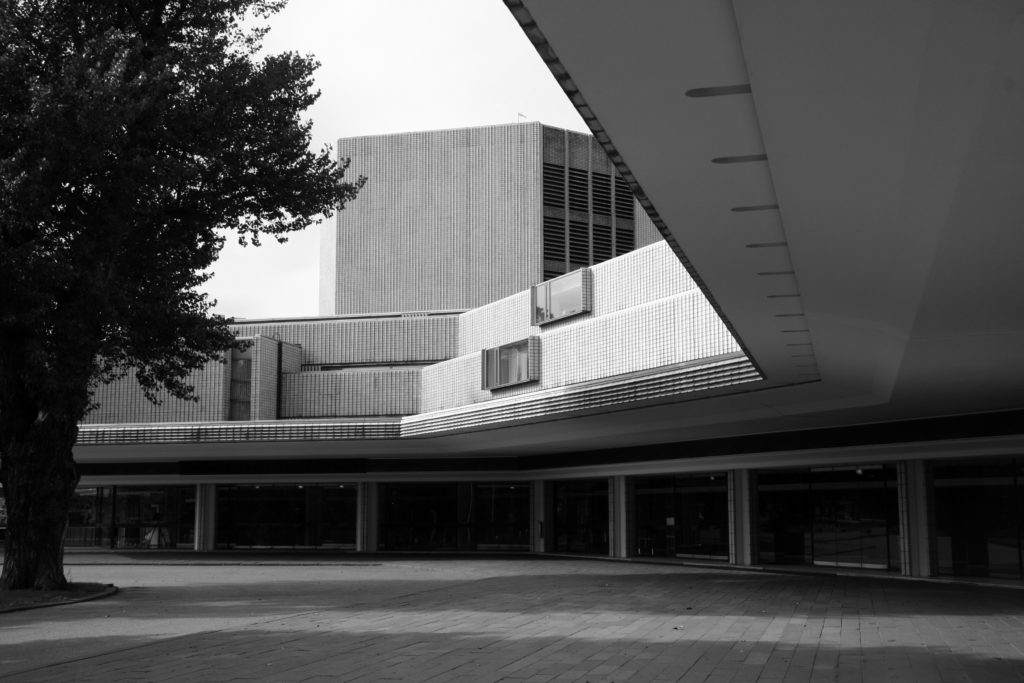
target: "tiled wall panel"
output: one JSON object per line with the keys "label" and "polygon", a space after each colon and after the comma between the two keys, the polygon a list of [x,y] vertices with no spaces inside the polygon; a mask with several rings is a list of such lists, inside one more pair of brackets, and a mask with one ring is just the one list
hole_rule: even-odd
{"label": "tiled wall panel", "polygon": [[202,368],[189,374],[187,381],[194,386],[198,401],[186,401],[172,397],[165,390],[157,393],[162,402],[158,406],[147,400],[132,373],[110,384],[97,387],[93,400],[99,406],[87,415],[82,423],[87,424],[218,421],[226,419],[228,365],[212,360]]}
{"label": "tiled wall panel", "polygon": [[[333,310],[320,310],[323,315],[359,313],[469,309],[524,289],[541,279],[541,124],[535,122],[484,127],[339,139],[339,156],[352,158],[349,174],[368,177],[358,197],[339,213],[334,230],[336,262],[325,267],[322,286],[334,285]],[[331,295],[321,295],[321,305],[331,305]]]}
{"label": "tiled wall panel", "polygon": [[740,349],[699,291],[692,291],[589,320],[542,336],[543,349],[541,386],[545,388],[567,385],[735,352]]}
{"label": "tiled wall panel", "polygon": [[253,420],[271,420],[277,418],[278,366],[278,341],[262,336],[257,336],[254,340],[252,351],[253,360],[252,369],[251,404],[251,415]]}
{"label": "tiled wall panel", "polygon": [[281,342],[282,359],[281,360],[281,373],[296,373],[300,371],[303,360],[303,350],[301,346],[285,342]]}
{"label": "tiled wall panel", "polygon": [[492,391],[481,390],[481,356],[479,351],[427,367],[422,370],[422,390],[421,411],[427,412],[471,404],[492,399]]}
{"label": "tiled wall panel", "polygon": [[314,321],[238,323],[234,327],[240,336],[262,335],[301,346],[303,353],[302,364],[379,364],[433,361],[452,357],[456,349],[457,316],[438,316],[334,319]]}
{"label": "tiled wall panel", "polygon": [[594,307],[593,316],[599,316],[697,288],[695,284],[666,242],[660,241],[630,253],[592,267],[594,287]]}
{"label": "tiled wall panel", "polygon": [[410,415],[418,412],[420,404],[420,373],[418,369],[400,370],[388,370],[368,369],[297,373],[282,376],[282,418],[321,418],[328,417]]}
{"label": "tiled wall panel", "polygon": [[540,334],[541,362],[540,381],[489,391],[480,389],[480,354],[478,350],[423,369],[422,411],[440,410],[545,389],[569,385],[737,352],[738,346],[699,290],[692,288],[678,294],[597,317],[576,318],[576,322],[553,329],[547,325]]}
{"label": "tiled wall panel", "polygon": [[459,317],[457,356],[516,341],[545,330],[550,331],[582,323],[589,319],[695,289],[695,285],[678,259],[665,242],[660,242],[591,267],[593,274],[593,309],[591,313],[546,325],[542,328],[531,325],[529,291],[521,292],[488,305],[468,311]]}
{"label": "tiled wall panel", "polygon": [[482,307],[468,311],[459,317],[458,355],[462,355],[483,349],[517,341],[537,333],[540,328],[531,325],[531,294],[527,290]]}
{"label": "tiled wall panel", "polygon": [[664,238],[658,230],[644,208],[640,205],[639,201],[634,200],[634,214],[636,241],[637,248],[642,247],[662,241]]}

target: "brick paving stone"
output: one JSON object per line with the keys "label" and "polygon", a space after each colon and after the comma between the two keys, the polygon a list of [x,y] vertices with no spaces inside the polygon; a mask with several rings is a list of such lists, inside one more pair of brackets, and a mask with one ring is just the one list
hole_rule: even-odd
{"label": "brick paving stone", "polygon": [[124,590],[103,601],[4,615],[0,621],[0,679],[7,681],[82,680],[108,681],[247,680],[302,681],[601,681],[741,683],[747,681],[878,683],[885,681],[930,681],[974,683],[1024,680],[1024,590],[860,577],[778,574],[550,558],[448,559],[374,557],[372,568],[339,564],[256,566],[207,567],[155,564],[74,567],[76,580],[115,582]]}

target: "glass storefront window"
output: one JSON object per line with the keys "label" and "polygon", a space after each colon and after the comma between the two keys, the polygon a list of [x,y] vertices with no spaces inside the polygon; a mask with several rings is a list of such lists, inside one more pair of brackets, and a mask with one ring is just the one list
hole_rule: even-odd
{"label": "glass storefront window", "polygon": [[553,483],[554,505],[554,551],[561,552],[607,555],[609,550],[609,495],[607,479],[557,481]]}
{"label": "glass storefront window", "polygon": [[190,549],[194,547],[195,501],[195,486],[108,486],[104,487],[84,487],[76,490],[71,503],[65,545],[69,547],[100,547],[134,549]]}
{"label": "glass storefront window", "polygon": [[811,500],[813,519],[813,562],[817,565],[881,569],[898,568],[898,514],[895,475],[893,467],[866,466],[811,470]]}
{"label": "glass storefront window", "polygon": [[355,547],[357,490],[355,486],[342,484],[318,485],[291,484],[287,485],[223,485],[217,487],[216,496],[217,547],[225,548],[292,547],[351,549]]}
{"label": "glass storefront window", "polygon": [[394,483],[379,485],[379,515],[378,546],[380,550],[508,550],[525,551],[530,549],[530,486],[522,483]]}
{"label": "glass storefront window", "polygon": [[510,550],[525,551],[530,549],[529,507],[530,501],[530,488],[528,484],[500,484],[471,484],[475,502],[474,515],[478,550]]}
{"label": "glass storefront window", "polygon": [[937,568],[940,574],[1015,579],[1024,578],[1023,546],[1021,540],[1024,533],[1024,459],[978,460],[967,461],[937,461],[931,466],[934,485],[935,537]]}
{"label": "glass storefront window", "polygon": [[758,527],[758,547],[760,562],[776,564],[808,564],[812,562],[811,543],[811,530],[810,489],[809,472],[805,470],[786,470],[782,471],[758,471],[757,476]]}
{"label": "glass storefront window", "polygon": [[805,470],[761,471],[757,473],[758,525],[758,552],[760,563],[799,564],[885,569],[899,569],[899,518],[895,468],[890,465],[866,465]]}
{"label": "glass storefront window", "polygon": [[458,549],[461,536],[468,545],[469,530],[460,524],[458,483],[430,483],[404,484],[380,484],[379,489],[379,522],[378,541],[380,550],[451,549]]}
{"label": "glass storefront window", "polygon": [[728,481],[726,472],[718,472],[695,475],[671,475],[655,477],[640,477],[633,480],[633,498],[636,524],[634,534],[637,555],[697,558],[701,559],[728,560],[729,521],[728,516]]}

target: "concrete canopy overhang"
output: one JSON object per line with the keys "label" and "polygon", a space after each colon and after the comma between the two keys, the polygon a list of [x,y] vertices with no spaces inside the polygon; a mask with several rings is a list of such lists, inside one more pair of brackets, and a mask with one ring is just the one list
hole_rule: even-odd
{"label": "concrete canopy overhang", "polygon": [[647,438],[684,439],[694,434],[772,431],[1012,409],[1024,406],[1024,289],[1020,278],[1024,233],[1024,9],[1016,2],[975,3],[895,1],[809,3],[800,0],[684,2],[592,0],[507,0],[507,5],[676,250],[766,378],[764,391],[680,406],[675,417],[649,415]]}
{"label": "concrete canopy overhang", "polygon": [[[765,377],[737,392],[680,396],[678,400],[412,439],[310,443],[225,444],[200,451],[188,444],[155,447],[146,451],[153,460],[198,458],[369,457],[547,456],[675,443],[683,460],[703,442],[753,435],[792,435],[786,449],[816,430],[867,427],[864,443],[890,444],[891,425],[909,424],[900,439],[906,445],[919,430],[917,457],[937,453],[942,421],[995,413],[995,421],[973,423],[966,440],[945,434],[950,456],[985,452],[986,437],[1003,452],[1020,451],[1012,423],[1024,414],[1024,288],[1020,274],[1024,243],[1024,12],[1019,2],[735,0],[666,3],[660,0],[505,0],[509,8],[689,270]],[[128,446],[78,448],[85,461],[127,459],[139,451]],[[770,452],[745,442],[735,453]],[[815,451],[820,459],[839,451],[831,446]]]}

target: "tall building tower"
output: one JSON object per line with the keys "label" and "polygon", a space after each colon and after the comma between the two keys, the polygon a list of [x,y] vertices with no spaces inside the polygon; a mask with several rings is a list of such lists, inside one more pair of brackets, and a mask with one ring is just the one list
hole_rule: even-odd
{"label": "tall building tower", "polygon": [[368,181],[360,193],[322,234],[321,257],[320,315],[328,315],[466,309],[489,303],[581,266],[597,263],[659,240],[660,235],[595,140],[589,135],[530,123],[339,139],[338,156],[351,158],[350,175],[365,175]]}

